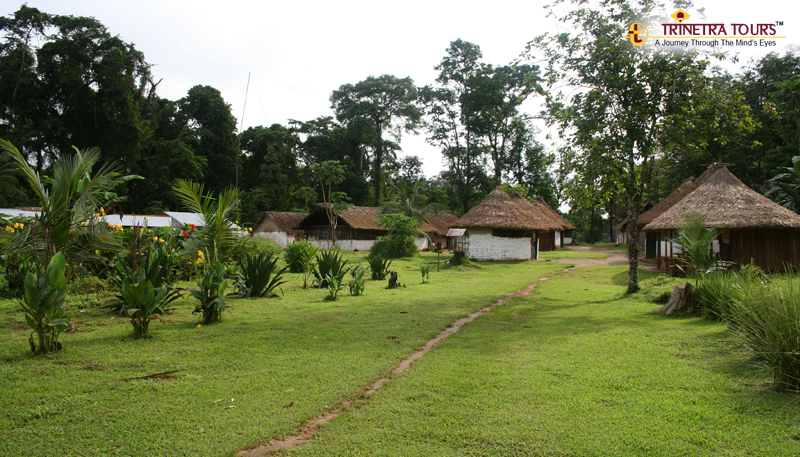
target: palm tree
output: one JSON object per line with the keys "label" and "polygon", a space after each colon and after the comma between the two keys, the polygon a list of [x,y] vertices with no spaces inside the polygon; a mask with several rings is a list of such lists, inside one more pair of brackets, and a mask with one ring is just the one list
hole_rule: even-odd
{"label": "palm tree", "polygon": [[204,251],[208,263],[212,268],[218,261],[223,262],[230,258],[242,244],[233,232],[233,222],[231,218],[239,206],[239,190],[231,186],[223,191],[215,199],[210,192],[205,194],[203,184],[193,182],[189,180],[177,179],[173,185],[173,189],[181,202],[189,211],[200,214],[203,221],[203,226],[197,228],[199,236],[193,240],[194,246],[190,246],[193,252],[195,249]]}
{"label": "palm tree", "polygon": [[100,149],[94,148],[81,151],[77,149],[74,155],[61,155],[52,166],[52,178],[40,175],[25,159],[18,149],[6,140],[0,140],[0,147],[13,161],[39,201],[42,210],[29,227],[9,245],[9,249],[19,249],[32,254],[40,265],[47,265],[51,257],[57,252],[63,252],[69,264],[73,268],[100,258],[96,250],[119,251],[123,246],[113,234],[105,220],[98,217],[104,206],[114,205],[122,200],[112,191],[116,186],[132,179],[142,179],[135,175],[122,175],[113,167],[106,164],[92,175],[93,168],[100,158]]}
{"label": "palm tree", "polygon": [[397,182],[394,186],[398,195],[396,200],[382,208],[382,213],[400,213],[415,219],[421,223],[432,214],[438,215],[442,210],[441,206],[437,203],[431,203],[423,206],[424,198],[420,193],[421,187],[420,188],[421,180],[417,180],[412,187],[404,182]]}

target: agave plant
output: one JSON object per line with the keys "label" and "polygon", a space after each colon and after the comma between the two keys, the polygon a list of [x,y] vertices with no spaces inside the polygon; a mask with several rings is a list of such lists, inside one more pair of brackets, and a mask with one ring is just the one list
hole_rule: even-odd
{"label": "agave plant", "polygon": [[319,288],[323,288],[328,287],[328,278],[334,278],[340,285],[350,268],[346,266],[349,261],[342,261],[342,254],[338,251],[324,251],[321,255],[316,257],[317,263],[317,267],[314,272],[315,278],[315,282]]}
{"label": "agave plant", "polygon": [[259,297],[275,295],[274,290],[286,282],[282,277],[288,266],[278,270],[277,264],[278,260],[277,256],[273,257],[272,253],[262,253],[256,256],[248,255],[239,260],[238,263],[244,277],[244,289],[243,291],[245,296]]}
{"label": "agave plant", "polygon": [[369,265],[371,272],[371,278],[374,280],[384,280],[389,273],[392,260],[386,259],[379,254],[369,254],[366,259]]}
{"label": "agave plant", "polygon": [[105,165],[93,173],[94,168],[100,157],[100,149],[77,150],[73,155],[63,155],[53,164],[52,177],[41,176],[25,159],[19,150],[6,140],[0,140],[0,147],[13,161],[37,198],[41,211],[8,248],[18,250],[23,250],[40,259],[40,264],[46,265],[54,252],[63,252],[68,265],[75,266],[101,259],[97,251],[119,252],[123,247],[105,221],[98,216],[103,215],[103,208],[116,204],[122,199],[111,191],[119,184],[142,177],[134,175],[120,175],[113,166]]}

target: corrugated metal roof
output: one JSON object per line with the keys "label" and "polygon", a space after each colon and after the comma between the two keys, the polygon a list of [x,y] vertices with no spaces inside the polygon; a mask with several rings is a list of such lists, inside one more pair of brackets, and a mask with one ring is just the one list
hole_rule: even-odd
{"label": "corrugated metal roof", "polygon": [[187,225],[204,226],[202,215],[198,213],[180,212],[168,211],[164,213],[171,217],[176,221],[177,221],[179,226]]}
{"label": "corrugated metal roof", "polygon": [[172,226],[173,217],[167,216],[141,215],[129,214],[122,214],[124,215],[111,214],[102,217],[108,224],[121,225],[124,227],[145,226],[151,227],[168,227]]}
{"label": "corrugated metal roof", "polygon": [[453,228],[449,229],[446,236],[451,237],[455,237],[464,236],[466,229],[460,228],[462,229],[456,228]]}

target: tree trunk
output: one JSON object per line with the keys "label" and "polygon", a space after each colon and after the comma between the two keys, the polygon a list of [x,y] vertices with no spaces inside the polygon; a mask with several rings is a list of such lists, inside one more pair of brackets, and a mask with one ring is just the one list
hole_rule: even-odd
{"label": "tree trunk", "polygon": [[629,195],[628,213],[629,217],[627,226],[628,236],[627,248],[629,259],[628,293],[634,293],[639,290],[638,283],[638,257],[639,249],[637,235],[637,227],[640,209],[638,194],[635,190],[633,195]]}
{"label": "tree trunk", "polygon": [[655,314],[668,315],[675,311],[685,311],[690,314],[694,309],[696,289],[688,282],[683,285],[676,285],[673,290],[672,294],[668,303],[652,312]]}
{"label": "tree trunk", "polygon": [[375,153],[375,160],[373,177],[374,193],[374,206],[380,206],[381,196],[382,169],[383,155],[382,128],[382,122],[378,119],[375,123],[376,127],[377,141]]}

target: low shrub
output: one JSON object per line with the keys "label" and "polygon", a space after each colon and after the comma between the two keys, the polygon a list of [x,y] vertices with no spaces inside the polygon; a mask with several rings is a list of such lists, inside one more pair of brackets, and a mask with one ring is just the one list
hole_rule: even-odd
{"label": "low shrub", "polygon": [[133,327],[133,337],[140,338],[150,337],[149,326],[151,320],[158,320],[164,323],[163,319],[160,314],[161,303],[168,292],[168,288],[155,288],[150,280],[145,280],[145,275],[141,273],[137,276],[127,276],[123,281],[121,292],[123,302],[122,309],[123,314],[130,318],[129,321]]}
{"label": "low shrub", "polygon": [[349,287],[351,295],[356,296],[363,295],[366,283],[365,276],[367,271],[367,267],[359,266],[351,271],[352,279],[349,283]]}
{"label": "low shrub", "polygon": [[370,253],[380,255],[385,258],[392,259],[410,257],[418,255],[418,250],[414,240],[414,235],[420,232],[417,229],[418,221],[402,214],[381,214],[379,224],[389,229],[387,236],[379,237],[370,249]]}
{"label": "low shrub", "polygon": [[305,273],[309,270],[309,266],[316,255],[317,255],[318,249],[315,245],[305,240],[298,240],[289,244],[284,252],[284,258],[290,272],[293,273]]}
{"label": "low shrub", "polygon": [[422,279],[422,283],[428,283],[429,281],[430,269],[430,264],[425,264],[421,265],[420,270]]}
{"label": "low shrub", "polygon": [[[28,272],[24,285],[24,293],[20,302],[25,314],[25,319],[27,323],[33,330],[29,339],[31,350],[36,354],[43,354],[61,349],[61,345],[58,341],[58,336],[70,325],[69,317],[65,312],[63,307],[68,288],[65,275],[66,263],[64,255],[59,251],[51,260],[43,276]],[[38,340],[34,339],[35,334]]]}
{"label": "low shrub", "polygon": [[74,295],[81,295],[96,294],[107,290],[111,287],[108,282],[95,276],[87,276],[83,277],[79,277],[70,281],[68,287],[69,294]]}
{"label": "low shrub", "polygon": [[240,295],[251,297],[262,297],[275,295],[274,290],[287,281],[281,278],[288,267],[277,269],[278,257],[271,253],[261,253],[256,256],[248,255],[237,261],[242,272],[244,286],[241,290]]}
{"label": "low shrub", "polygon": [[226,308],[226,303],[224,299],[224,294],[229,282],[225,278],[225,267],[218,261],[214,267],[208,266],[204,269],[203,275],[200,282],[198,282],[199,289],[189,289],[189,291],[200,303],[197,304],[193,313],[201,313],[205,324],[215,323],[219,321],[222,313]]}
{"label": "low shrub", "polygon": [[384,280],[389,273],[392,260],[385,258],[379,254],[374,254],[370,253],[366,258],[368,264],[371,271],[371,279],[376,280]]}
{"label": "low shrub", "polygon": [[328,278],[334,278],[341,285],[344,277],[351,268],[345,266],[349,261],[342,261],[342,255],[341,251],[335,250],[321,252],[323,253],[316,257],[317,265],[314,273],[316,286],[322,288],[328,287]]}
{"label": "low shrub", "polygon": [[283,251],[274,241],[268,238],[260,236],[246,236],[245,239],[245,255],[271,254],[278,257]]}
{"label": "low shrub", "polygon": [[753,289],[763,289],[762,285],[766,282],[766,277],[761,269],[754,265],[748,265],[743,267],[738,271],[717,270],[711,273],[701,276],[697,289],[698,305],[709,318],[720,319],[727,315],[737,300],[741,300],[744,292]]}
{"label": "low shrub", "polygon": [[800,392],[800,285],[796,276],[790,276],[785,284],[774,284],[745,288],[725,313],[723,317],[727,320],[731,329],[741,336],[745,344],[756,356],[756,362],[772,373],[776,389],[789,391]]}

